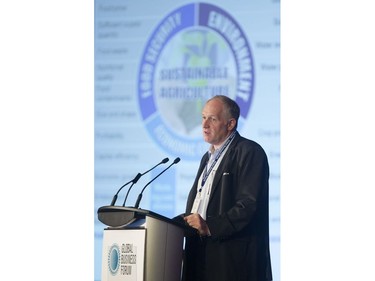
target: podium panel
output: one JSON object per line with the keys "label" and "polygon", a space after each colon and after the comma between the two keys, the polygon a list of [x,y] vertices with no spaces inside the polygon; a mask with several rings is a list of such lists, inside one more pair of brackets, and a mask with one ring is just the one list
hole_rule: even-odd
{"label": "podium panel", "polygon": [[144,280],[144,261],[146,230],[144,229],[121,229],[113,230],[105,229],[103,235],[102,260],[102,281],[111,281],[130,280],[128,281]]}
{"label": "podium panel", "polygon": [[145,281],[179,281],[181,278],[183,240],[184,236],[183,230],[177,226],[160,221],[151,217],[147,217],[146,244],[145,274]]}

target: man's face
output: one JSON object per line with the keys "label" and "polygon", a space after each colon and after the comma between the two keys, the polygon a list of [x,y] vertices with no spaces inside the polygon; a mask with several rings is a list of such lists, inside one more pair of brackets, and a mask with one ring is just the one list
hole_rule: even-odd
{"label": "man's face", "polygon": [[203,109],[202,114],[202,121],[203,137],[205,141],[217,147],[221,145],[230,134],[234,128],[235,120],[229,117],[222,102],[218,99],[214,99],[207,102]]}

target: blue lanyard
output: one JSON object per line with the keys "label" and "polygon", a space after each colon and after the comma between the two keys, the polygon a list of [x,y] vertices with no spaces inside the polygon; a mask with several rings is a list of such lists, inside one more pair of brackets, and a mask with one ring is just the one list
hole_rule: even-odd
{"label": "blue lanyard", "polygon": [[218,160],[223,152],[230,143],[235,136],[236,135],[236,131],[234,131],[229,137],[224,144],[220,149],[210,167],[207,172],[208,160],[205,169],[206,171],[203,176],[201,184],[201,189],[200,187],[199,192],[201,192],[204,185],[210,173]]}

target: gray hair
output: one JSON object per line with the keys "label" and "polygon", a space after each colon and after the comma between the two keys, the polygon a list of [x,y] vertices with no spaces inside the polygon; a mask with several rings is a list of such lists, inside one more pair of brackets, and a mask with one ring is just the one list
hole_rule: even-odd
{"label": "gray hair", "polygon": [[216,99],[219,99],[223,104],[226,110],[229,115],[229,117],[233,118],[236,120],[236,124],[235,128],[236,130],[240,114],[240,108],[238,104],[233,100],[227,96],[223,95],[218,95],[214,96],[206,102]]}

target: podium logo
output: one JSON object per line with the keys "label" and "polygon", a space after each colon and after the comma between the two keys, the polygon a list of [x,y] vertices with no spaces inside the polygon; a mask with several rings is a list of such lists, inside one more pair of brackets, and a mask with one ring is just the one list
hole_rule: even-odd
{"label": "podium logo", "polygon": [[108,268],[112,275],[115,275],[117,272],[119,268],[120,264],[120,250],[118,245],[117,244],[113,244],[109,250],[108,255]]}
{"label": "podium logo", "polygon": [[151,35],[143,53],[138,75],[138,100],[143,121],[150,135],[157,144],[170,154],[183,157],[187,160],[198,160],[207,150],[207,144],[202,140],[201,121],[201,111],[206,101],[215,95],[226,95],[236,100],[241,109],[241,117],[239,123],[239,130],[248,115],[254,88],[254,70],[252,54],[246,36],[233,17],[219,7],[205,3],[191,3],[183,6],[171,12],[160,22]]}

